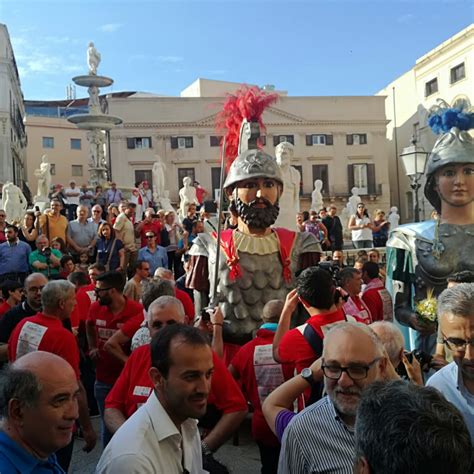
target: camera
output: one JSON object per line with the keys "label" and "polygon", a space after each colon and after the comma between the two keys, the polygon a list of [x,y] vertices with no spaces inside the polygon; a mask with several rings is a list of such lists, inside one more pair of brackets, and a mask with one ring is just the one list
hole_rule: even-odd
{"label": "camera", "polygon": [[201,315],[200,315],[203,322],[210,322],[210,315],[212,311],[212,309],[210,308],[205,308],[201,310]]}
{"label": "camera", "polygon": [[51,248],[49,247],[45,247],[47,248],[44,248],[41,252],[44,257],[49,258],[51,256],[52,252]]}
{"label": "camera", "polygon": [[[412,364],[414,356],[417,359],[420,365],[421,370],[424,372],[428,372],[430,368],[433,357],[429,354],[423,351],[419,350],[415,350],[411,352],[405,352],[405,355],[408,361]],[[408,378],[408,373],[407,375],[406,369],[402,361],[396,369],[396,371],[401,377]]]}
{"label": "camera", "polygon": [[336,287],[341,287],[339,274],[341,269],[338,262],[334,261],[320,261],[318,264],[319,268],[321,268],[329,272],[331,275],[333,279],[334,283]]}

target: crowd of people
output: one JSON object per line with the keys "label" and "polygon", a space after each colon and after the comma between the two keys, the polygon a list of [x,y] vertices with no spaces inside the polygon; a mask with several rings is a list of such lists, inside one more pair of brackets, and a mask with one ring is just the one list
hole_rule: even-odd
{"label": "crowd of people", "polygon": [[[348,224],[358,256],[354,263],[346,261],[336,207],[309,216],[297,215],[298,232],[275,226],[285,180],[275,159],[258,148],[259,122],[272,97],[255,88],[228,98],[222,119],[244,143],[235,148],[222,190],[229,200],[229,216],[217,242],[218,220],[192,202],[183,203],[184,216],[154,208],[152,201],[126,200],[113,182],[100,203],[92,193],[84,201],[72,182],[66,208],[58,195],[51,196],[50,209],[26,214],[20,226],[0,220],[6,241],[0,245],[0,363],[4,366],[0,372],[0,473],[65,473],[70,465],[75,439],[83,438],[83,449],[89,453],[99,440],[90,417],[100,416],[101,457],[95,468],[97,473],[221,474],[229,472],[218,451],[238,430],[246,418],[251,416],[253,438],[259,451],[262,473],[468,474],[474,470],[474,268],[472,264],[474,214],[473,145],[455,126],[430,156],[425,193],[439,215],[438,220],[413,225],[391,231],[386,265],[382,265],[380,251],[372,246],[375,233],[386,227],[383,214],[370,221],[361,203]],[[402,331],[416,332],[416,351],[404,350],[411,341]],[[70,201],[71,191],[79,196],[77,204]],[[228,114],[243,114],[230,123]],[[395,297],[386,289],[385,279],[392,287]]]}

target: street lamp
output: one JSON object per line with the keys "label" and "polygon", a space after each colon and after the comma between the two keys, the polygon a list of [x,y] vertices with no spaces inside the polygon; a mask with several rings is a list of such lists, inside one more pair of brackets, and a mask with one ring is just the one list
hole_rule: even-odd
{"label": "street lamp", "polygon": [[419,181],[424,173],[426,163],[426,159],[428,154],[423,148],[417,145],[416,135],[413,135],[411,139],[411,146],[405,147],[400,155],[405,169],[406,175],[411,179],[411,185],[414,195],[413,201],[414,217],[415,222],[420,222],[420,214],[418,192],[420,185]]}

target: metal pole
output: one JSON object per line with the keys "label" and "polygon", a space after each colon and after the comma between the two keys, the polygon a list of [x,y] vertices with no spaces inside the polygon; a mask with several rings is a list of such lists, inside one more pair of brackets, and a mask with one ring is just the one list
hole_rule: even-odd
{"label": "metal pole", "polygon": [[222,229],[222,223],[221,216],[224,200],[224,193],[223,189],[225,173],[225,163],[226,141],[224,136],[223,141],[221,155],[221,163],[220,184],[219,203],[217,215],[218,217],[217,238],[216,243],[216,258],[213,284],[211,290],[210,306],[214,307],[217,306],[217,290],[219,279],[220,250],[221,233]]}
{"label": "metal pole", "polygon": [[420,187],[420,183],[419,185],[418,180],[416,177],[413,180],[412,188],[414,192],[414,218],[415,222],[420,222],[419,198],[418,191]]}

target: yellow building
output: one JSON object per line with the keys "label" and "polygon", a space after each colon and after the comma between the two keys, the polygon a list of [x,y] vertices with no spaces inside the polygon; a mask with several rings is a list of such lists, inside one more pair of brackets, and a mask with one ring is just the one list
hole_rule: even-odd
{"label": "yellow building", "polygon": [[[386,115],[390,122],[387,128],[387,138],[389,142],[389,169],[391,196],[391,202],[399,207],[402,221],[412,221],[413,215],[412,194],[409,181],[399,157],[404,148],[410,145],[411,136],[415,135],[417,142],[429,153],[437,139],[427,125],[428,111],[440,98],[452,105],[460,98],[472,102],[474,87],[474,25],[470,25],[417,60],[414,67],[381,90],[377,95],[386,96]],[[424,183],[419,193],[422,219],[429,218],[432,208],[424,198],[422,190]]]}

